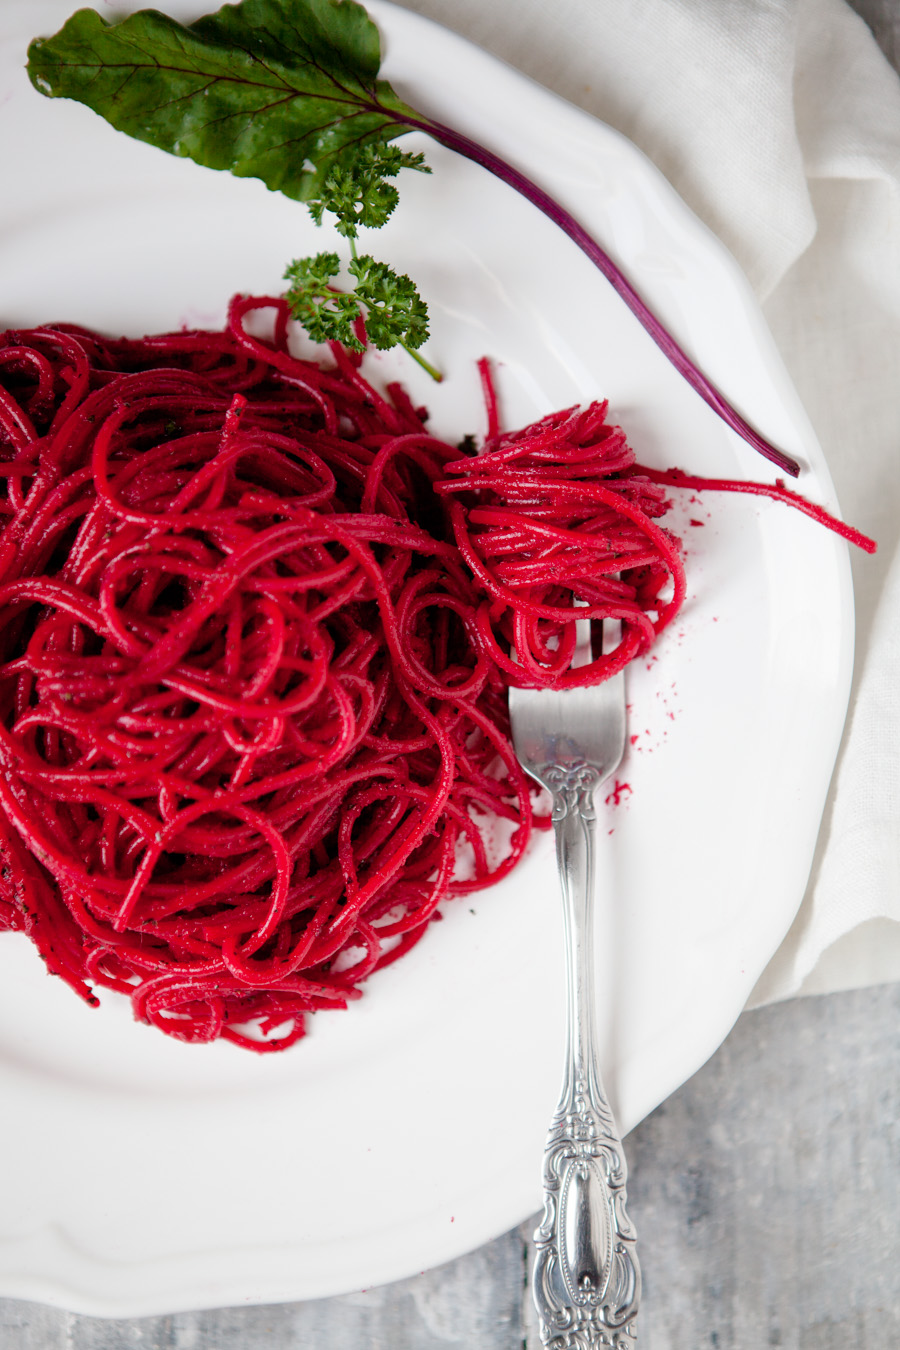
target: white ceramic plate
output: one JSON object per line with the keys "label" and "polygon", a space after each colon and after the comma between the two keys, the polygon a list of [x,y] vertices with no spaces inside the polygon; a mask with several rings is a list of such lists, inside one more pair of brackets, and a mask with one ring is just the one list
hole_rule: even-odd
{"label": "white ceramic plate", "polygon": [[[457,1255],[508,1229],[539,1207],[538,1160],[559,1077],[562,1036],[562,946],[550,841],[545,838],[512,881],[447,909],[445,921],[406,959],[374,979],[359,1005],[315,1019],[309,1038],[283,1057],[254,1058],[229,1046],[186,1047],[132,1021],[128,1005],[109,993],[99,1013],[81,1005],[18,935],[0,935],[0,1292],[111,1316],[326,1295],[399,1278]],[[803,893],[849,690],[852,607],[845,547],[801,515],[763,502],[712,498],[684,507],[691,591],[682,622],[629,679],[633,742],[619,777],[630,789],[604,811],[604,895],[598,955],[605,1080],[626,1131],[699,1067],[723,1039],[791,921]],[[0,324],[69,320],[131,335],[221,318],[232,291],[273,292],[288,258],[327,245],[300,206],[119,136],[85,108],[34,94],[21,70],[27,38],[60,26],[71,0],[5,0],[1,20]],[[431,356],[450,376],[437,390],[405,359],[374,362],[375,379],[398,371],[448,438],[482,428],[474,360],[486,351],[497,358],[508,425],[579,400],[606,395],[644,461],[720,475],[775,476],[689,390],[582,256],[540,215],[485,173],[431,145],[432,178],[409,174],[398,216],[373,244],[418,279],[433,309]],[[479,138],[529,172],[590,226],[699,361],[761,430],[804,462],[803,491],[833,505],[827,469],[747,285],[731,260],[632,145],[454,36],[404,11],[373,3],[387,46],[386,73],[413,104]],[[202,6],[169,0],[168,10],[189,21]]]}

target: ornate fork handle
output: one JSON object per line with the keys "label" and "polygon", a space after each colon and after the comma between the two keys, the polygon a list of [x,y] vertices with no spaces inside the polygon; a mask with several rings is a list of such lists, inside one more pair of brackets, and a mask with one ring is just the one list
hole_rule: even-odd
{"label": "ornate fork handle", "polygon": [[602,777],[597,768],[585,762],[571,766],[547,766],[540,779],[552,793],[558,864],[564,903],[567,968],[567,1043],[565,1073],[560,1100],[549,1130],[543,1161],[544,1213],[536,1233],[533,1290],[543,1344],[553,1350],[595,1350],[599,1347],[634,1350],[641,1285],[634,1230],[626,1213],[626,1162],[614,1119],[603,1090],[596,1062],[592,927],[595,823],[594,792]]}

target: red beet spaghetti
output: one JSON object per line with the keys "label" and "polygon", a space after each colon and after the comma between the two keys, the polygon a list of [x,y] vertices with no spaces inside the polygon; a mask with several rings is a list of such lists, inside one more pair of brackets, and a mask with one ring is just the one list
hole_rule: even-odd
{"label": "red beet spaghetti", "polygon": [[[616,616],[624,628],[619,648],[578,672],[579,682],[603,679],[647,647],[680,608],[685,586],[678,541],[659,524],[673,477],[642,470],[602,404],[561,412],[515,434],[501,434],[494,411],[483,454],[465,453],[435,438],[398,385],[379,395],[361,376],[358,360],[335,346],[327,366],[292,355],[283,301],[236,299],[225,332],[184,332],[117,342],[69,325],[6,333],[0,344],[0,738],[0,926],[27,932],[50,968],[92,1003],[99,986],[129,994],[137,1017],[185,1041],[225,1038],[258,1051],[281,1050],[303,1035],[306,1013],[358,998],[361,983],[420,939],[444,897],[489,885],[515,867],[535,825],[530,790],[508,742],[508,684],[566,686],[576,618]],[[253,338],[243,322],[255,310],[271,312],[271,338]],[[510,847],[499,860],[488,843],[496,819],[509,822]]]}

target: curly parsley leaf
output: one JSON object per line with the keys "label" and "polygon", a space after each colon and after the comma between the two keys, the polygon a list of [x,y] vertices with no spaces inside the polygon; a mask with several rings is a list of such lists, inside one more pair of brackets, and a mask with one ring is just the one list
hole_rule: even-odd
{"label": "curly parsley leaf", "polygon": [[239,176],[259,177],[271,188],[301,201],[319,196],[330,173],[353,161],[360,146],[384,141],[405,131],[404,116],[415,114],[378,75],[380,56],[379,32],[361,5],[345,0],[244,0],[185,26],[151,9],[111,23],[93,10],[81,9],[52,37],[36,39],[29,47],[28,73],[35,87],[47,96],[77,99],[105,117],[115,128],[169,152]]}
{"label": "curly parsley leaf", "polygon": [[365,254],[349,262],[349,270],[357,279],[355,294],[366,308],[366,334],[376,348],[385,349],[401,344],[408,349],[419,349],[429,336],[427,308],[414,284],[408,276],[394,272],[389,266]]}
{"label": "curly parsley leaf", "polygon": [[336,253],[320,253],[311,258],[296,260],[289,265],[284,274],[284,279],[289,282],[286,298],[293,316],[316,342],[337,341],[351,350],[364,351],[364,345],[356,335],[355,324],[363,315],[356,295],[342,292],[330,284],[340,269],[340,259]]}
{"label": "curly parsley leaf", "polygon": [[404,167],[427,173],[431,172],[421,153],[404,152],[396,145],[370,142],[362,147],[349,163],[334,166],[326,176],[319,197],[307,203],[313,218],[319,225],[326,211],[335,215],[337,232],[348,238],[356,239],[360,227],[379,228],[386,223],[398,202],[398,191],[389,179],[395,178]]}
{"label": "curly parsley leaf", "polygon": [[356,280],[356,288],[349,292],[340,291],[332,284],[341,267],[337,253],[329,252],[293,261],[286,270],[283,277],[289,284],[286,296],[292,315],[317,342],[336,341],[353,350],[363,351],[364,345],[357,335],[356,325],[360,317],[364,319],[367,339],[376,347],[385,350],[400,344],[413,354],[428,338],[428,310],[411,279],[367,255],[349,260],[348,270]]}

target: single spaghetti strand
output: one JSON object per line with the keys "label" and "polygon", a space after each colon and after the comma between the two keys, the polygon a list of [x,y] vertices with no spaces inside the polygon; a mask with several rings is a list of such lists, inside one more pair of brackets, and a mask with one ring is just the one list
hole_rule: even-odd
{"label": "single spaghetti strand", "polygon": [[835,517],[818,504],[811,502],[787,487],[782,479],[776,479],[774,485],[751,481],[713,478],[690,474],[678,469],[671,469],[664,471],[642,468],[641,473],[651,481],[674,487],[702,491],[706,490],[762,496],[787,504],[800,511],[865,552],[873,554],[877,551],[877,543],[860,531]]}

